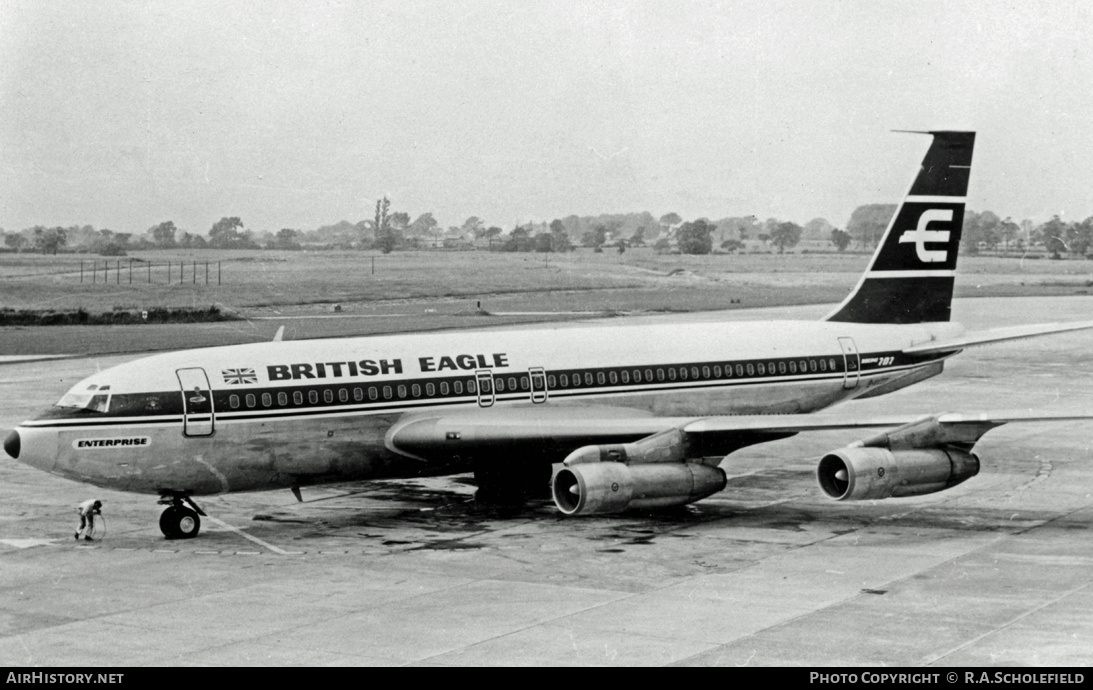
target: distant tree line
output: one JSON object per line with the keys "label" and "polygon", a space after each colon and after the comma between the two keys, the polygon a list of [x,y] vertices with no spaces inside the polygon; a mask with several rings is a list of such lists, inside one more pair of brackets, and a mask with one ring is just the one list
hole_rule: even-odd
{"label": "distant tree line", "polygon": [[[426,248],[475,248],[507,252],[563,253],[581,246],[600,252],[609,247],[624,253],[628,248],[652,246],[656,251],[688,254],[731,253],[754,250],[786,252],[808,239],[807,247],[829,247],[835,251],[873,251],[898,207],[893,204],[868,204],[854,209],[844,231],[819,217],[803,225],[772,218],[761,220],[754,216],[686,220],[672,211],[657,218],[648,212],[591,216],[568,216],[548,222],[522,222],[508,232],[473,215],[459,225],[443,228],[429,211],[412,219],[408,212],[393,209],[388,198],[377,199],[372,218],[352,223],[345,220],[310,231],[289,228],[255,233],[238,217],[222,217],[204,234],[184,232],[168,219],[137,235],[84,226],[56,227],[36,226],[17,232],[0,232],[7,251],[55,254],[62,252],[89,252],[107,256],[122,256],[133,250],[172,249],[298,250],[308,248],[374,249],[387,253],[398,250]],[[1039,226],[1028,220],[1015,221],[989,211],[965,213],[962,241],[963,253],[1044,251],[1054,258],[1093,255],[1093,217],[1070,223],[1057,216]]]}

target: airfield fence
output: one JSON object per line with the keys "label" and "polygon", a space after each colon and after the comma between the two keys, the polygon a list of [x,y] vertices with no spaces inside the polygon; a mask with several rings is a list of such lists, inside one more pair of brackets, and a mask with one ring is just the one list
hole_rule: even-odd
{"label": "airfield fence", "polygon": [[[222,284],[221,261],[211,262],[186,261],[157,263],[142,261],[140,265],[136,266],[137,282],[169,284],[202,283],[208,286],[214,279],[217,286]],[[134,283],[134,260],[123,261],[119,259],[112,262],[108,260],[80,261],[80,282],[100,283],[130,284]],[[215,277],[210,269],[215,263]]]}

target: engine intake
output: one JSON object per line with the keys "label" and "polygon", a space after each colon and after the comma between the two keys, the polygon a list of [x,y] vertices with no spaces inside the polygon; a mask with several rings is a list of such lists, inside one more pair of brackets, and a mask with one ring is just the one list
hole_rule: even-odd
{"label": "engine intake", "polygon": [[588,515],[620,512],[628,508],[648,508],[681,505],[702,499],[725,488],[728,481],[724,471],[719,468],[696,463],[655,463],[631,465],[609,461],[566,466],[556,474],[552,483],[554,501],[561,512],[567,515]]}
{"label": "engine intake", "polygon": [[949,446],[932,448],[910,449],[893,451],[874,447],[860,447],[840,449],[824,456],[817,467],[817,477],[820,487],[827,495],[837,500],[863,500],[924,495],[948,489],[978,474],[980,463],[975,454]]}

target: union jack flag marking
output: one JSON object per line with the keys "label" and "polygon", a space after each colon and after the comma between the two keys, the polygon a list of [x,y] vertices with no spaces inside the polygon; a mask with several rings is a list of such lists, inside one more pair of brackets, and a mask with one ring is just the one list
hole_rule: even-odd
{"label": "union jack flag marking", "polygon": [[222,376],[226,384],[231,385],[240,385],[257,383],[257,377],[254,368],[242,368],[238,369],[232,369],[222,370]]}

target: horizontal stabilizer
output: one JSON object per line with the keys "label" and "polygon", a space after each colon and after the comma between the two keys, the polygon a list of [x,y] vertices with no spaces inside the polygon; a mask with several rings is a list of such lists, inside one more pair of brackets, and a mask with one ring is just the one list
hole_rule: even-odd
{"label": "horizontal stabilizer", "polygon": [[1039,336],[1093,328],[1093,321],[1086,322],[1039,324],[997,329],[966,334],[957,338],[937,341],[931,341],[903,349],[903,354],[932,354],[952,352],[972,347]]}

